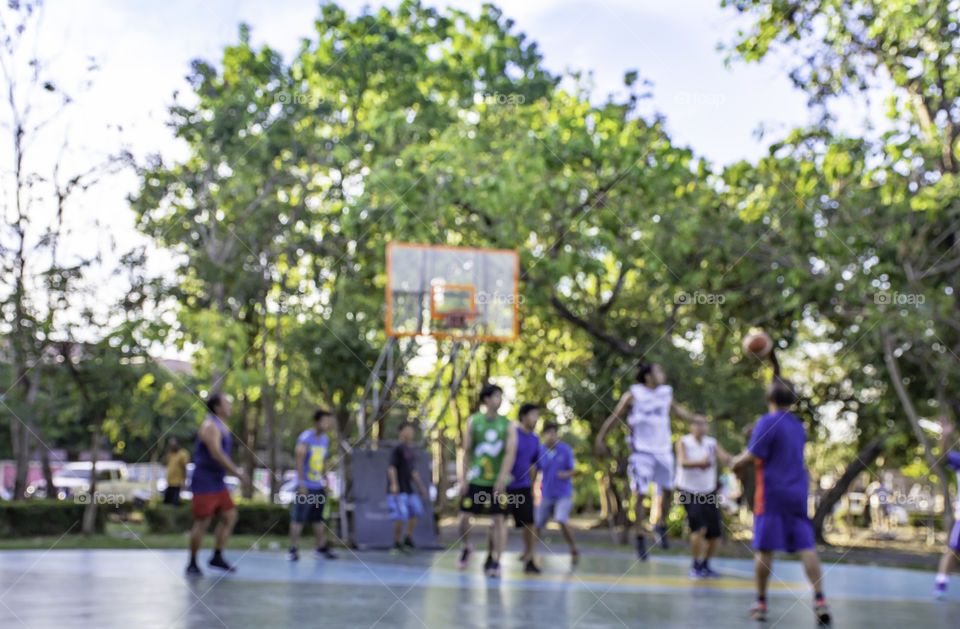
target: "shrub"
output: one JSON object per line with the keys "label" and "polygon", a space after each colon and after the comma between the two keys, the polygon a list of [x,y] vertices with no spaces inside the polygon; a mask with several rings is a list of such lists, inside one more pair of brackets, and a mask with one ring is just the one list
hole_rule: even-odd
{"label": "shrub", "polygon": [[[82,519],[86,505],[70,501],[48,500],[30,500],[28,501],[13,501],[0,503],[0,535],[8,537],[24,537],[49,535],[78,534],[82,532]],[[98,508],[94,529],[95,533],[103,533],[108,511],[112,510],[111,506],[102,505]]]}

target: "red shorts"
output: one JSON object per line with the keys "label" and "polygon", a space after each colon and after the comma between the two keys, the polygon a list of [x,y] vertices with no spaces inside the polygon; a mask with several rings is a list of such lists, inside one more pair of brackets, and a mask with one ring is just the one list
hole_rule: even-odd
{"label": "red shorts", "polygon": [[192,511],[195,519],[202,519],[211,517],[216,514],[232,510],[235,507],[228,489],[223,489],[218,492],[194,494],[192,498]]}

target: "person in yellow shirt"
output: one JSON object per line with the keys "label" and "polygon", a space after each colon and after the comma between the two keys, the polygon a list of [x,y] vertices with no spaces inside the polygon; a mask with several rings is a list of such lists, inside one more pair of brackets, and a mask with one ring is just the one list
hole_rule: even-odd
{"label": "person in yellow shirt", "polygon": [[164,495],[164,504],[180,505],[180,491],[186,480],[186,466],[190,459],[189,455],[185,449],[181,448],[176,438],[171,438],[168,445],[168,450],[166,456],[166,477],[167,485]]}

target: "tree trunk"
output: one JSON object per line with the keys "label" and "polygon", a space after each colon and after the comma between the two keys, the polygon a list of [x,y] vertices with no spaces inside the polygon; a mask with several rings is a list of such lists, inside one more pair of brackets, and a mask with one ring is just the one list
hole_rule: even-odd
{"label": "tree trunk", "polygon": [[94,428],[91,440],[91,470],[90,483],[86,506],[82,518],[82,533],[87,536],[92,535],[95,531],[95,527],[97,511],[96,486],[97,477],[96,470],[96,464],[98,460],[100,438],[101,438],[102,419],[96,417],[93,427]]}
{"label": "tree trunk", "polygon": [[831,513],[834,507],[848,491],[849,486],[859,474],[868,468],[880,455],[884,450],[886,436],[882,435],[873,440],[858,453],[853,461],[848,464],[840,478],[831,489],[824,494],[813,516],[813,524],[816,542],[822,544],[828,544],[824,537],[823,529],[826,519]]}
{"label": "tree trunk", "polygon": [[950,531],[953,521],[953,513],[949,482],[940,460],[934,457],[925,433],[919,423],[919,416],[905,388],[893,348],[893,342],[887,329],[882,329],[884,356],[890,378],[901,404],[919,442],[922,447],[928,467],[937,476],[944,499],[944,526],[946,530]]}
{"label": "tree trunk", "polygon": [[30,428],[34,435],[40,455],[43,475],[47,489],[47,497],[56,496],[57,491],[53,479],[50,457],[50,450],[44,442],[42,436],[41,429],[33,423]]}

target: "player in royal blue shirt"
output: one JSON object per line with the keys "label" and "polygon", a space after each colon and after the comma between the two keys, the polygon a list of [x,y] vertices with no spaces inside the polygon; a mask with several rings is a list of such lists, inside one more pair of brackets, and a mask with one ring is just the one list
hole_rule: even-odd
{"label": "player in royal blue shirt", "polygon": [[550,518],[557,522],[570,549],[572,567],[578,563],[579,554],[568,522],[573,503],[573,488],[572,479],[575,474],[575,461],[572,449],[569,445],[559,440],[557,423],[546,423],[542,431],[543,442],[537,462],[537,468],[541,473],[541,503],[536,513],[536,527],[538,531],[545,528]]}
{"label": "player in royal blue shirt", "polygon": [[755,551],[755,574],[758,600],[750,610],[754,620],[766,620],[766,593],[772,565],[773,552],[778,550],[799,554],[807,576],[813,586],[815,595],[814,610],[820,624],[830,623],[829,609],[823,594],[821,565],[815,548],[813,528],[807,512],[808,478],[804,457],[806,430],[799,418],[790,410],[798,400],[793,383],[776,376],[767,391],[766,398],[769,412],[758,420],[754,427],[747,450],[732,461],[732,467],[736,470],[751,462],[755,463],[756,477],[753,547]]}

